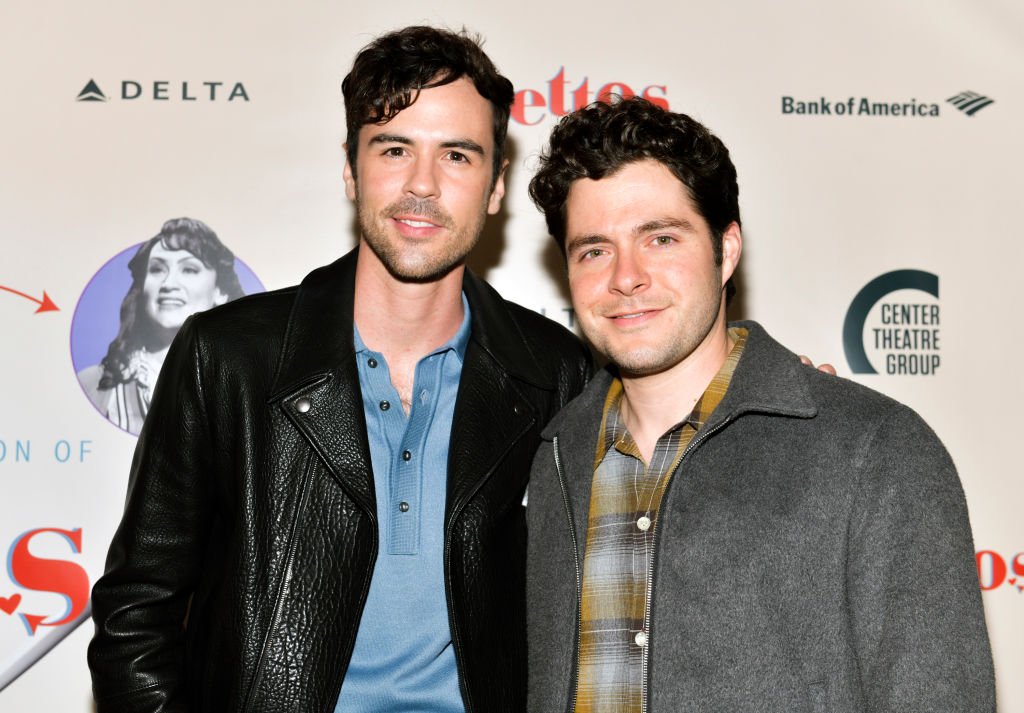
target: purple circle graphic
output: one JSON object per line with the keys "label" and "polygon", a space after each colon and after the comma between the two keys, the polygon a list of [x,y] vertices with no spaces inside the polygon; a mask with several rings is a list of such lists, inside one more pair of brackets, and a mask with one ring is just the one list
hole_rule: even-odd
{"label": "purple circle graphic", "polygon": [[[101,414],[110,422],[128,432],[137,435],[148,404],[147,398],[141,398],[135,388],[121,384],[109,389],[99,389],[97,383],[103,371],[102,363],[113,341],[120,336],[122,303],[133,286],[133,276],[129,264],[146,243],[138,243],[115,255],[102,265],[83,290],[75,309],[71,324],[70,345],[72,365],[85,394]],[[232,269],[243,294],[251,294],[265,291],[264,285],[250,268],[236,257]],[[150,377],[154,380],[160,368],[156,365]]]}

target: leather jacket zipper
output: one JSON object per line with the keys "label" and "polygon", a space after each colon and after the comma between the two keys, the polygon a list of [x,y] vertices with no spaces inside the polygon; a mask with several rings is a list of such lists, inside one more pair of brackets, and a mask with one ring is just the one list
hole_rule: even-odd
{"label": "leather jacket zipper", "polygon": [[567,486],[564,478],[559,455],[558,444],[558,438],[556,435],[553,439],[553,454],[557,474],[568,521],[573,550],[576,580],[577,616],[577,627],[574,645],[574,654],[575,664],[571,673],[570,684],[570,696],[568,713],[574,713],[577,698],[577,690],[580,660],[579,643],[581,639],[582,618],[582,583],[578,544],[575,532],[575,527],[569,500]]}

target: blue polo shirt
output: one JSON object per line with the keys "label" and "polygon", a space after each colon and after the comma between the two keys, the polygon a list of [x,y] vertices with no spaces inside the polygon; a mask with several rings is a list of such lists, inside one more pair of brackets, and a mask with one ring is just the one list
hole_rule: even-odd
{"label": "blue polo shirt", "polygon": [[335,710],[340,713],[464,713],[449,624],[444,582],[444,520],[449,442],[461,370],[470,334],[470,309],[463,294],[464,319],[455,337],[416,363],[411,413],[406,417],[383,355],[368,349],[355,329],[354,341],[373,471],[379,530],[379,548],[366,604],[362,615],[353,653]]}

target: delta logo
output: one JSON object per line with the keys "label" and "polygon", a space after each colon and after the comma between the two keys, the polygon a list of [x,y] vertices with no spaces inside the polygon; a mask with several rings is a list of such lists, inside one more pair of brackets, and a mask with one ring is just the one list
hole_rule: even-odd
{"label": "delta logo", "polygon": [[[840,99],[822,96],[813,98],[801,98],[785,95],[780,100],[780,113],[785,116],[860,116],[898,118],[912,117],[919,118],[934,118],[940,116],[941,102],[922,100],[915,98],[897,100],[863,96],[851,96]],[[974,91],[965,90],[944,100],[965,116],[972,117],[982,109],[993,104],[995,100]]]}
{"label": "delta logo", "polygon": [[537,125],[550,117],[556,119],[596,101],[610,103],[620,100],[640,96],[665,109],[669,109],[666,85],[660,84],[631,85],[621,81],[592,82],[588,76],[577,79],[568,77],[563,65],[546,84],[533,88],[524,88],[516,91],[510,115],[512,121],[525,126]]}
{"label": "delta logo", "polygon": [[172,101],[189,102],[250,102],[249,92],[241,81],[181,81],[159,80],[149,81],[121,80],[113,94],[104,91],[94,79],[90,78],[76,96],[76,102],[108,102],[113,97],[123,101],[149,101],[168,102]]}

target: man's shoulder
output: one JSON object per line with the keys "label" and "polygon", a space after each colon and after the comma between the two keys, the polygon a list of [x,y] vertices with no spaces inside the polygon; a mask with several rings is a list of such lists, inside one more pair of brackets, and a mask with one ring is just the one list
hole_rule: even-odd
{"label": "man's shoulder", "polygon": [[297,285],[276,290],[247,295],[225,304],[195,315],[191,318],[193,330],[200,341],[206,346],[212,345],[245,349],[254,347],[265,348],[276,338],[283,337],[298,291]]}
{"label": "man's shoulder", "polygon": [[806,412],[815,414],[814,420],[821,428],[840,429],[849,432],[857,430],[874,430],[884,426],[888,428],[904,428],[934,437],[930,429],[914,409],[890,396],[870,387],[843,377],[827,374],[811,366],[800,364],[796,355],[775,341],[757,324],[750,331],[752,340],[742,359],[752,358],[754,362],[744,365],[744,373],[753,375],[758,389],[766,391],[772,399],[783,399],[804,407]]}

